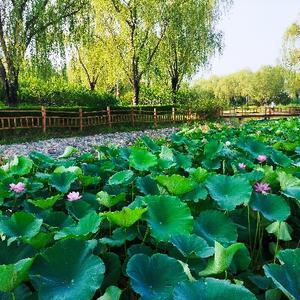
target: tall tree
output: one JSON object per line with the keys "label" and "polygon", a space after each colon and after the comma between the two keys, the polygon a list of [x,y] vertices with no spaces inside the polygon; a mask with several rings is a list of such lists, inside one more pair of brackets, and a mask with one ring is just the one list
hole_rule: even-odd
{"label": "tall tree", "polygon": [[132,104],[136,106],[139,102],[140,86],[143,76],[148,70],[163,38],[168,24],[168,2],[163,0],[106,0],[98,2],[98,7],[102,5],[101,11],[106,14],[101,18],[105,22],[105,26],[113,40],[112,44],[113,48],[111,51],[118,53],[120,61],[120,66],[125,74],[132,88],[133,94],[133,99]]}
{"label": "tall tree", "polygon": [[168,77],[172,91],[174,103],[176,100],[176,95],[181,85],[182,80],[186,77],[190,77],[202,66],[206,65],[211,57],[216,51],[221,49],[222,34],[215,28],[221,12],[230,2],[222,0],[218,1],[206,0],[173,0],[170,9],[170,18],[164,39],[160,48],[159,64],[162,68],[162,74]]}
{"label": "tall tree", "polygon": [[54,50],[57,52],[62,49],[61,45],[65,42],[66,33],[70,33],[80,26],[82,20],[79,15],[83,17],[89,5],[89,0],[71,0],[67,1],[63,0],[0,0],[0,75],[4,88],[8,104],[14,107],[18,101],[19,74],[26,55],[42,56]]}

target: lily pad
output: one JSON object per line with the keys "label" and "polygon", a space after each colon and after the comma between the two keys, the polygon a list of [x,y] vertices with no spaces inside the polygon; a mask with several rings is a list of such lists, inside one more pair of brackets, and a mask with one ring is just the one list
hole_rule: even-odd
{"label": "lily pad", "polygon": [[137,170],[142,171],[147,171],[152,167],[156,166],[158,162],[157,157],[151,153],[145,150],[136,148],[133,148],[129,157],[129,162],[130,166]]}

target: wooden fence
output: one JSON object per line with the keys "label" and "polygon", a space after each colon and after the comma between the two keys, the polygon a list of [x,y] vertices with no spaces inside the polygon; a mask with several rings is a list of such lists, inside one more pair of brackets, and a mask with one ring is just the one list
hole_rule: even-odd
{"label": "wooden fence", "polygon": [[[150,110],[145,108],[115,109],[108,107],[104,110],[94,111],[85,111],[82,109],[75,111],[63,111],[47,110],[42,106],[40,110],[0,110],[0,130],[7,130],[37,128],[41,128],[45,133],[48,128],[76,128],[81,131],[87,128],[98,126],[108,126],[111,128],[117,124],[130,124],[134,126],[141,124],[153,124],[156,128],[159,124],[168,123],[189,122],[194,121],[205,120],[207,116],[204,114],[194,112],[190,109],[186,110],[178,109],[174,108],[167,110],[156,108]],[[266,118],[292,116],[300,116],[300,107],[277,108],[263,107],[247,108],[241,107],[221,110],[216,116],[222,118]]]}

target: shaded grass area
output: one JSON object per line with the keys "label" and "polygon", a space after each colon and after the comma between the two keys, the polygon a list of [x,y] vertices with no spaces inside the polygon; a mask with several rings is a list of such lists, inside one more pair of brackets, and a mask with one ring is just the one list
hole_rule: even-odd
{"label": "shaded grass area", "polygon": [[43,133],[41,129],[20,129],[14,130],[0,131],[0,145],[7,145],[11,144],[20,143],[32,142],[50,139],[55,138],[64,138],[86,136],[94,135],[99,134],[104,134],[120,132],[128,132],[144,130],[153,129],[151,130],[173,127],[177,127],[181,125],[177,124],[178,125],[170,124],[159,124],[156,129],[153,125],[147,124],[142,124],[134,126],[134,127],[130,124],[123,124],[121,125],[116,125],[112,128],[105,126],[100,126],[96,127],[86,128],[81,132],[77,129],[59,128],[54,128],[48,129],[46,133]]}

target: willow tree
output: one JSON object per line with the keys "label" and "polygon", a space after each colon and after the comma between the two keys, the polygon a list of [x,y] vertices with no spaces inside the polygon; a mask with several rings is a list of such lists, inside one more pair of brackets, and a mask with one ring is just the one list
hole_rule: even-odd
{"label": "willow tree", "polygon": [[38,57],[45,57],[46,54],[56,52],[63,49],[62,45],[66,39],[66,34],[70,34],[80,27],[82,22],[82,18],[88,10],[89,0],[71,0],[67,1],[61,0],[0,0],[0,76],[2,80],[7,101],[10,106],[15,106],[18,102],[19,75],[22,66],[25,60],[26,55]]}
{"label": "willow tree", "polygon": [[136,106],[139,102],[140,86],[143,76],[148,70],[157,52],[165,33],[168,21],[168,2],[163,0],[103,0],[98,2],[99,11],[102,11],[102,19],[109,34],[113,42],[111,51],[118,53],[120,63],[120,67],[126,76],[132,88],[133,94],[132,104]]}
{"label": "willow tree", "polygon": [[222,34],[216,29],[216,25],[223,10],[230,1],[200,0],[188,0],[184,1],[178,0],[173,0],[170,9],[170,13],[169,23],[159,51],[159,55],[157,64],[161,69],[161,75],[169,78],[169,82],[172,90],[173,98],[174,103],[176,100],[176,95],[184,78],[188,78],[197,72],[199,68],[205,66],[216,51],[221,49]]}

